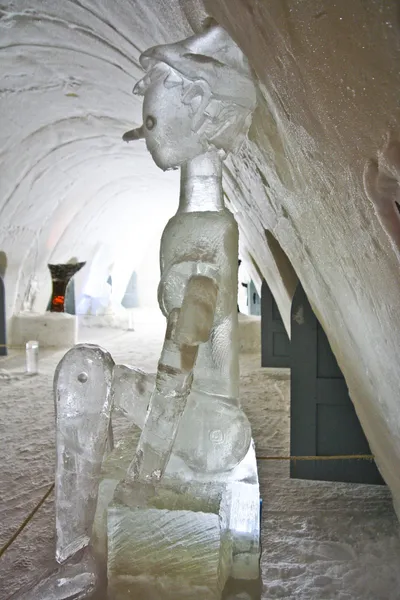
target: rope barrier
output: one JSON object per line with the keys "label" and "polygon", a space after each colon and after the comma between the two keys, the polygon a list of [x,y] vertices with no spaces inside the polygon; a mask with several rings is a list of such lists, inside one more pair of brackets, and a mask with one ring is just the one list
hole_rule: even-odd
{"label": "rope barrier", "polygon": [[[15,349],[19,349],[26,350],[26,345],[20,345],[4,344],[0,344],[0,348]],[[45,346],[43,347],[44,349],[51,348],[57,348],[57,346],[52,346],[54,347],[49,346]],[[38,341],[36,340],[31,340],[34,341]]]}
{"label": "rope barrier", "polygon": [[[14,349],[23,350],[25,351],[26,349],[26,345],[16,345],[4,344],[0,344],[0,348]],[[49,346],[45,346],[44,349],[49,348]]]}
{"label": "rope barrier", "polygon": [[375,457],[373,455],[365,454],[353,454],[351,455],[344,455],[322,456],[324,455],[316,456],[268,456],[264,457],[260,456],[256,456],[257,460],[270,460],[268,461],[279,460],[301,461],[332,460],[374,460]]}
{"label": "rope barrier", "polygon": [[6,551],[22,532],[33,518],[38,511],[53,491],[55,484],[53,483],[41,499],[34,508],[28,515],[21,524],[16,531],[6,543],[0,550],[0,559]]}
{"label": "rope barrier", "polygon": [[7,344],[0,344],[0,348],[15,349],[26,349],[26,346],[15,346]]}

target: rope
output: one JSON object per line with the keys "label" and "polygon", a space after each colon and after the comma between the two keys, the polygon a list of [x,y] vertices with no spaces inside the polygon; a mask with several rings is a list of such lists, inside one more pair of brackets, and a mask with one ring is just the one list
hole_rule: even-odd
{"label": "rope", "polygon": [[26,346],[15,346],[8,344],[0,344],[0,348],[15,349],[26,349]]}
{"label": "rope", "polygon": [[366,454],[353,454],[351,455],[315,456],[265,456],[267,457],[260,456],[256,456],[257,460],[277,460],[304,461],[329,460],[374,460],[374,456]]}
{"label": "rope", "polygon": [[[19,349],[26,350],[26,345],[20,345],[4,344],[0,344],[0,348],[15,349]],[[33,340],[31,341],[35,341],[37,340]]]}
{"label": "rope", "polygon": [[51,494],[55,486],[54,482],[33,509],[24,520],[16,531],[6,543],[0,550],[0,559],[6,551],[22,532],[33,518],[40,508]]}

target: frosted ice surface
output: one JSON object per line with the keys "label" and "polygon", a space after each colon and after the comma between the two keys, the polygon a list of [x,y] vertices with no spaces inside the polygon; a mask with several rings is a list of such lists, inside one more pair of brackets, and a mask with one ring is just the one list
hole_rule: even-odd
{"label": "frosted ice surface", "polygon": [[97,583],[97,577],[95,564],[90,554],[86,552],[84,557],[79,556],[75,559],[60,566],[53,572],[44,578],[38,583],[12,596],[17,600],[81,600],[93,598]]}
{"label": "frosted ice surface", "polygon": [[225,472],[234,468],[246,455],[251,442],[251,426],[245,414],[238,404],[238,399],[210,393],[206,393],[192,388],[187,407],[181,419],[174,449],[174,453],[182,458],[188,466],[195,472],[212,473]]}
{"label": "frosted ice surface", "polygon": [[96,558],[106,567],[107,543],[107,509],[113,498],[115,489],[120,481],[125,477],[127,469],[135,453],[140,433],[139,428],[133,427],[115,446],[114,450],[106,457],[101,468],[101,472],[96,511],[93,525],[92,538],[92,542]]}
{"label": "frosted ice surface", "polygon": [[[260,545],[260,497],[256,458],[253,442],[243,463],[236,471],[236,476],[228,483],[225,496],[228,525],[233,541],[232,554],[233,552],[232,577],[239,580],[255,580],[259,577],[260,571],[259,563],[261,550]],[[243,472],[247,467],[247,473]]]}
{"label": "frosted ice surface", "polygon": [[169,460],[175,440],[179,422],[185,408],[193,377],[192,372],[197,352],[197,347],[190,347],[186,359],[187,365],[183,366],[182,351],[174,340],[180,311],[174,310],[169,315],[164,343],[158,367],[155,387],[151,397],[144,425],[134,460],[128,471],[128,476],[145,481],[158,481],[162,477]]}
{"label": "frosted ice surface", "polygon": [[238,396],[239,367],[238,360],[237,273],[238,265],[238,229],[236,221],[224,205],[222,182],[222,161],[228,153],[237,150],[247,134],[257,99],[252,73],[244,55],[222,27],[213,25],[201,33],[176,43],[150,48],[141,55],[140,61],[147,74],[134,88],[134,94],[143,95],[143,125],[125,136],[126,141],[144,138],[154,161],[162,170],[181,167],[181,188],[179,209],[164,229],[160,249],[161,278],[158,293],[159,305],[168,322],[164,346],[153,391],[135,458],[128,474],[136,480],[160,481],[173,451],[194,471],[211,473],[231,470],[246,456],[251,440],[250,426],[239,405]]}
{"label": "frosted ice surface", "polygon": [[57,454],[55,495],[56,505],[56,560],[62,562],[89,543],[96,506],[100,471],[106,447],[109,428],[111,405],[111,383],[114,363],[109,353],[97,346],[81,344],[68,351],[57,367],[54,383],[56,421],[56,450]]}
{"label": "frosted ice surface", "polygon": [[189,599],[219,600],[230,572],[232,551],[230,537],[220,516],[220,503],[216,497],[211,504],[208,498],[202,499],[197,496],[191,496],[190,491],[185,494],[158,485],[155,492],[146,493],[146,484],[134,483],[135,487],[142,486],[142,490],[124,490],[132,498],[141,498],[140,506],[128,506],[120,502],[113,503],[108,510],[108,577],[111,596],[117,600]]}
{"label": "frosted ice surface", "polygon": [[[177,594],[177,583],[171,574],[166,573],[165,577],[148,572],[150,565],[159,560],[159,568],[165,568],[163,554],[154,557],[150,554],[159,543],[157,535],[161,536],[164,550],[169,547],[169,561],[176,547],[179,555],[184,552],[185,538],[178,535],[191,535],[190,527],[191,519],[175,521],[175,516],[185,511],[195,516],[202,513],[218,515],[221,532],[229,531],[230,542],[221,546],[221,570],[228,569],[228,575],[238,580],[256,581],[259,577],[260,543],[260,522],[259,488],[254,445],[252,444],[244,460],[232,472],[217,474],[211,477],[206,474],[202,475],[187,471],[185,481],[182,471],[174,471],[174,461],[170,461],[162,482],[154,486],[135,482],[120,482],[135,448],[137,433],[132,429],[132,434],[119,443],[103,464],[98,503],[93,536],[96,555],[106,561],[108,539],[108,552],[109,568],[113,573],[115,589],[123,596],[128,580],[134,587],[136,600],[141,597],[148,599],[157,598],[164,600]],[[168,527],[182,529],[175,532],[183,546],[169,546],[172,537],[168,528],[161,530],[156,528],[153,539],[151,532],[155,525],[154,514],[146,511],[169,511]],[[194,581],[185,582],[179,577],[179,593],[185,598],[213,598],[214,591],[201,590]],[[115,517],[114,522],[109,516],[107,532],[107,506]],[[151,515],[150,522],[145,526],[146,515]],[[144,552],[139,561],[135,552]],[[146,561],[150,564],[140,573]],[[130,570],[133,559],[137,565]],[[109,556],[111,551],[116,553],[114,557]],[[110,536],[113,540],[110,546]]]}
{"label": "frosted ice surface", "polygon": [[[245,414],[239,406],[237,399],[210,393],[205,393],[193,388],[192,389],[180,422],[173,449],[173,453],[182,458],[188,467],[199,472],[220,472],[232,469],[243,459],[250,445],[251,437],[251,427]],[[155,376],[125,365],[115,365],[113,382],[114,410],[124,415],[134,424],[142,429],[153,389],[155,385]]]}
{"label": "frosted ice surface", "polygon": [[155,376],[147,373],[140,369],[124,365],[116,365],[114,369],[113,382],[113,410],[127,417],[134,424],[143,429],[148,407],[155,383]]}
{"label": "frosted ice surface", "polygon": [[[159,300],[162,311],[167,315],[174,307],[182,305],[187,282],[190,278],[208,271],[210,262],[218,272],[218,293],[215,309],[212,330],[208,340],[200,345],[194,375],[194,386],[203,391],[231,397],[238,397],[239,368],[238,361],[238,322],[236,297],[237,281],[238,231],[236,222],[228,210],[216,202],[214,210],[189,212],[184,199],[181,195],[181,205],[176,215],[170,219],[163,233],[160,250],[162,275],[159,287]],[[213,163],[218,160],[211,155],[205,158],[214,165],[216,174],[208,178],[218,187],[220,180],[220,165]],[[205,178],[187,173],[187,185],[194,187]],[[197,317],[198,311],[193,313],[193,318]],[[200,162],[199,170],[203,167]]]}

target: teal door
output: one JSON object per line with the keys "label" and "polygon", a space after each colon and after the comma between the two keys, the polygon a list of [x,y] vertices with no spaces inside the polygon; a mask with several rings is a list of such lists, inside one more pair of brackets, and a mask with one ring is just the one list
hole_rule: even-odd
{"label": "teal door", "polygon": [[0,356],[7,356],[6,337],[6,312],[5,291],[5,287],[4,282],[2,277],[0,275]]}
{"label": "teal door", "polygon": [[[312,310],[302,286],[298,284],[292,304],[291,319],[291,338],[290,351],[291,373],[291,456],[330,456],[360,454],[371,454],[368,442],[364,434],[348,392],[346,383],[324,332]],[[383,480],[374,462],[367,460],[338,460],[321,461],[301,461],[291,462],[291,478],[375,484],[384,484]]]}
{"label": "teal door", "polygon": [[290,366],[290,341],[288,336],[276,302],[265,280],[264,279],[262,284],[261,305],[261,332],[262,352],[261,361],[262,367],[269,367],[282,368]]}

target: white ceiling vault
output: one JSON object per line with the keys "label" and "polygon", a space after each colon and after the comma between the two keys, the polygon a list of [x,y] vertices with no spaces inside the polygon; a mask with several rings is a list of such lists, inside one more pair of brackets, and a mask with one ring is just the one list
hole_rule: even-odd
{"label": "white ceiling vault", "polygon": [[128,279],[143,241],[140,235],[143,224],[151,215],[155,229],[174,212],[178,198],[177,173],[163,173],[155,167],[142,142],[128,145],[122,141],[122,134],[128,129],[141,123],[141,100],[132,95],[133,85],[143,74],[138,61],[139,54],[149,46],[189,35],[192,31],[177,2],[141,1],[112,2],[67,0],[16,1],[2,3],[0,10],[0,250],[6,252],[8,261],[7,281],[9,313],[19,308],[31,274],[37,275],[45,290],[38,300],[40,310],[48,297],[47,262],[64,262],[75,256],[81,260],[88,260],[100,240],[132,256],[126,262]]}

